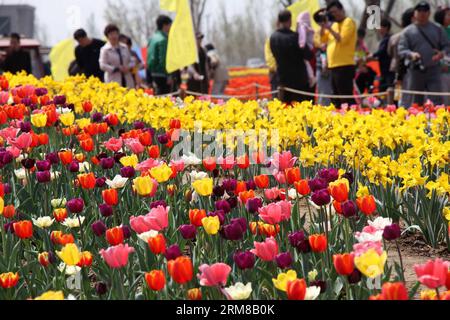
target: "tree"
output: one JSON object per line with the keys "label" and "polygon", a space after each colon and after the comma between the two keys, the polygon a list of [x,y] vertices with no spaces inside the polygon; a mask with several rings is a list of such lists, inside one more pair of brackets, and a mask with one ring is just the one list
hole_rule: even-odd
{"label": "tree", "polygon": [[121,32],[129,36],[134,42],[143,47],[147,45],[148,39],[152,36],[156,29],[156,24],[155,22],[157,17],[160,13],[159,0],[134,0],[130,6],[128,1],[126,2],[122,0],[108,0],[107,4],[107,8],[104,14],[105,20],[109,23],[114,23],[120,28]]}
{"label": "tree", "polygon": [[100,35],[100,34],[97,28],[96,20],[95,15],[94,13],[91,13],[87,20],[86,25],[86,30],[89,36],[92,37],[99,37]]}
{"label": "tree", "polygon": [[192,17],[193,19],[194,29],[197,33],[201,28],[206,7],[207,0],[189,0],[190,4]]}

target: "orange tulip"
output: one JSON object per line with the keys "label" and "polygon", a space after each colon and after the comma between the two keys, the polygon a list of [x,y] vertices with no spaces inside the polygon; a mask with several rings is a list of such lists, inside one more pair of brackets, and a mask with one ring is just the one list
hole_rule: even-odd
{"label": "orange tulip", "polygon": [[61,151],[63,152],[59,152],[58,154],[61,161],[64,165],[67,165],[71,163],[73,159],[73,155],[71,151]]}
{"label": "orange tulip", "polygon": [[93,110],[93,106],[91,102],[89,101],[85,101],[84,103],[83,101],[82,107],[85,113],[89,113]]}
{"label": "orange tulip", "polygon": [[5,206],[2,214],[4,218],[10,219],[14,217],[15,213],[15,209],[14,205],[8,205],[6,206]]}
{"label": "orange tulip", "polygon": [[158,145],[151,145],[148,150],[148,154],[150,158],[155,159],[159,158],[160,154],[160,150]]}
{"label": "orange tulip", "polygon": [[188,290],[187,297],[188,295],[188,300],[193,301],[198,301],[202,300],[202,294],[201,289],[197,288],[192,289]]}
{"label": "orange tulip", "polygon": [[161,234],[156,235],[158,236],[149,239],[148,242],[149,247],[153,254],[158,255],[164,253],[166,249],[166,242],[165,237]]}
{"label": "orange tulip", "polygon": [[238,183],[237,181],[237,186],[235,190],[235,194],[238,195],[242,192],[243,192],[247,191],[247,187],[245,182],[243,181],[239,181]]}
{"label": "orange tulip", "polygon": [[115,228],[108,229],[106,232],[106,239],[111,246],[116,246],[123,243],[124,241],[124,236],[123,229],[120,227],[113,227]]}
{"label": "orange tulip", "polygon": [[371,195],[363,197],[357,199],[356,202],[361,212],[367,216],[369,216],[373,214],[376,210],[376,207],[375,198]]}
{"label": "orange tulip", "polygon": [[351,254],[337,254],[333,256],[333,263],[336,270],[339,275],[347,276],[353,273],[354,269],[354,256]]}
{"label": "orange tulip", "polygon": [[117,126],[119,124],[119,120],[117,115],[115,114],[108,114],[106,117],[107,120],[110,126]]}
{"label": "orange tulip", "polygon": [[9,273],[4,273],[0,275],[0,286],[5,289],[7,289],[12,288],[16,286],[19,280],[19,274],[17,273],[7,272]]}
{"label": "orange tulip", "polygon": [[327,247],[327,239],[325,235],[321,235],[315,234],[317,235],[311,235],[309,238],[309,243],[311,248],[313,252],[320,253],[326,251]]}
{"label": "orange tulip", "polygon": [[294,185],[298,193],[303,196],[309,195],[311,193],[311,189],[310,188],[307,180],[300,180],[296,182],[295,181]]}
{"label": "orange tulip", "polygon": [[89,152],[93,151],[94,149],[94,142],[92,138],[87,138],[89,139],[85,139],[81,141],[80,142],[80,146],[84,151]]}
{"label": "orange tulip", "polygon": [[409,299],[408,294],[408,292],[403,282],[397,282],[395,283],[387,283],[383,284],[382,289],[382,296],[383,300],[407,300]]}
{"label": "orange tulip", "polygon": [[93,261],[93,257],[91,253],[88,251],[86,251],[81,253],[81,258],[77,266],[82,268],[85,267],[89,267],[91,266]]}
{"label": "orange tulip", "polygon": [[241,201],[244,206],[250,198],[251,199],[255,198],[255,192],[252,190],[248,191],[246,191],[239,193],[239,198]]}
{"label": "orange tulip", "polygon": [[63,232],[59,231],[53,231],[50,236],[52,243],[59,245],[65,246],[67,244],[76,242],[72,234],[64,234]]}
{"label": "orange tulip", "polygon": [[53,214],[54,218],[60,223],[64,222],[68,215],[67,209],[65,208],[54,209]]}
{"label": "orange tulip", "polygon": [[166,281],[163,271],[159,270],[154,270],[149,273],[145,273],[145,279],[147,284],[151,290],[156,291],[160,291],[165,287]]}
{"label": "orange tulip", "polygon": [[334,184],[330,184],[329,191],[332,197],[337,201],[342,203],[348,200],[348,192],[349,194],[348,184],[343,182],[338,183]]}
{"label": "orange tulip", "polygon": [[43,134],[39,134],[38,137],[39,145],[47,145],[49,142],[49,136],[45,133],[41,133]]}
{"label": "orange tulip", "polygon": [[203,218],[206,218],[206,212],[205,210],[193,209],[189,211],[189,217],[191,224],[197,227],[201,227],[203,226],[202,222]]}
{"label": "orange tulip", "polygon": [[150,146],[152,143],[152,136],[150,132],[146,131],[139,135],[139,139],[140,143],[144,146]]}
{"label": "orange tulip", "polygon": [[33,235],[33,226],[31,221],[20,221],[13,224],[14,233],[20,238],[23,239],[28,239],[32,237]]}
{"label": "orange tulip", "polygon": [[343,213],[341,203],[335,200],[334,202],[333,200],[333,206],[337,213],[341,214]]}
{"label": "orange tulip", "polygon": [[111,206],[115,206],[118,205],[118,193],[116,189],[108,189],[102,191],[102,196],[105,203]]}
{"label": "orange tulip", "polygon": [[217,165],[216,160],[214,157],[210,157],[203,160],[203,165],[205,169],[206,170],[211,172],[216,169]]}
{"label": "orange tulip", "polygon": [[264,189],[268,187],[270,182],[269,179],[270,178],[266,175],[258,175],[260,176],[255,176],[254,179],[255,183],[259,189]]}
{"label": "orange tulip", "polygon": [[285,170],[286,180],[289,183],[287,184],[291,184],[291,185],[301,180],[301,176],[300,169],[298,168],[291,168]]}
{"label": "orange tulip", "polygon": [[88,173],[90,174],[82,174],[78,175],[78,179],[82,188],[87,190],[92,189],[94,189],[96,185],[96,178],[94,174],[92,173]]}
{"label": "orange tulip", "polygon": [[287,295],[289,300],[304,300],[306,295],[306,291],[307,287],[306,282],[304,279],[297,279],[293,281],[289,281],[287,284]]}
{"label": "orange tulip", "polygon": [[181,256],[174,260],[169,261],[167,267],[168,267],[168,271],[170,275],[175,282],[179,284],[183,284],[187,283],[192,280],[193,276],[193,267],[192,262],[190,258],[185,256]]}

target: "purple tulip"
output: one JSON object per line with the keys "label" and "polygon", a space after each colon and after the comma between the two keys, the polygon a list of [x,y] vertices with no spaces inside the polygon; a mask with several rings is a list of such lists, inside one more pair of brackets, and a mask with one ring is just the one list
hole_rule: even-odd
{"label": "purple tulip", "polygon": [[253,214],[258,213],[258,211],[263,205],[262,199],[258,198],[247,199],[246,207],[247,211],[248,211]]}
{"label": "purple tulip", "polygon": [[361,272],[357,269],[355,268],[353,272],[348,276],[348,280],[350,284],[355,284],[360,282],[362,277],[362,276]]}
{"label": "purple tulip", "polygon": [[72,161],[69,165],[69,171],[73,173],[78,173],[79,171],[79,163],[76,161]]}
{"label": "purple tulip", "polygon": [[83,211],[84,207],[84,200],[81,198],[74,198],[76,199],[72,199],[67,202],[67,207],[71,213],[80,213]]}
{"label": "purple tulip", "polygon": [[311,199],[317,206],[324,206],[329,204],[331,200],[331,197],[328,190],[327,189],[323,189],[318,191],[317,191],[312,194]]}
{"label": "purple tulip", "polygon": [[145,123],[141,121],[135,121],[133,125],[135,130],[143,130],[145,127]]}
{"label": "purple tulip", "polygon": [[131,228],[127,225],[122,225],[121,230],[122,228],[123,234],[125,239],[129,239],[131,236]]}
{"label": "purple tulip", "polygon": [[126,154],[121,152],[118,152],[114,154],[114,161],[118,164],[120,164],[120,160],[124,157],[126,156]]}
{"label": "purple tulip", "polygon": [[51,181],[51,175],[50,171],[38,171],[40,172],[36,172],[36,178],[39,183],[47,183]]}
{"label": "purple tulip", "polygon": [[312,192],[318,191],[324,189],[328,188],[328,184],[326,180],[318,178],[319,179],[313,179],[308,181],[308,184]]}
{"label": "purple tulip", "polygon": [[11,189],[11,185],[9,183],[5,183],[3,184],[4,190],[4,194],[6,195],[10,194],[12,190]]}
{"label": "purple tulip", "polygon": [[99,112],[97,112],[92,114],[92,120],[94,123],[98,123],[103,122],[103,114]]}
{"label": "purple tulip", "polygon": [[312,281],[310,284],[310,286],[313,286],[320,287],[321,291],[320,292],[321,294],[325,293],[327,289],[327,285],[325,281],[319,280],[315,280],[317,281]]}
{"label": "purple tulip", "polygon": [[229,202],[225,200],[220,200],[216,202],[215,205],[216,210],[221,210],[226,214],[227,214],[231,211],[231,207]]}
{"label": "purple tulip", "polygon": [[34,159],[28,158],[27,159],[23,159],[21,162],[21,163],[24,168],[29,170],[33,168],[36,162]]}
{"label": "purple tulip", "polygon": [[230,205],[231,209],[233,209],[237,207],[238,205],[238,198],[235,196],[234,196],[230,197],[230,198],[226,200]]}
{"label": "purple tulip", "polygon": [[234,193],[234,192],[236,189],[237,185],[237,181],[234,179],[227,179],[222,182],[222,185],[225,190],[228,193]]}
{"label": "purple tulip", "polygon": [[164,254],[164,255],[167,260],[167,261],[174,260],[179,257],[183,255],[178,245],[176,244],[173,245],[167,248]]}
{"label": "purple tulip", "polygon": [[108,289],[107,290],[107,285],[103,282],[97,282],[95,285],[95,289],[97,294],[100,296],[104,295],[106,294]]}
{"label": "purple tulip", "polygon": [[21,102],[23,104],[28,107],[30,107],[32,104],[32,100],[30,98],[26,97],[22,99]]}
{"label": "purple tulip", "polygon": [[341,204],[342,212],[344,217],[348,218],[356,216],[358,211],[357,205],[353,201],[349,200]]}
{"label": "purple tulip", "polygon": [[167,205],[166,201],[162,200],[157,200],[159,201],[155,201],[150,204],[150,208],[152,209],[156,209],[157,207],[161,206],[165,208],[167,208]]}
{"label": "purple tulip", "polygon": [[333,182],[339,179],[339,173],[338,169],[333,168],[329,168],[327,169],[323,169],[319,171],[318,176],[323,179],[327,181],[328,183]]}
{"label": "purple tulip", "polygon": [[248,190],[257,190],[257,186],[254,180],[252,179],[246,182],[246,186]]}
{"label": "purple tulip", "polygon": [[290,243],[292,247],[297,248],[301,243],[303,241],[306,239],[305,235],[303,231],[298,231],[290,234],[288,236],[289,243]]}
{"label": "purple tulip", "polygon": [[46,95],[48,92],[49,91],[45,88],[36,88],[35,91],[35,95],[39,97],[42,96]]}
{"label": "purple tulip", "polygon": [[169,138],[168,134],[161,134],[163,135],[158,135],[157,139],[160,144],[162,145],[166,145],[169,141],[170,137]]}
{"label": "purple tulip", "polygon": [[284,253],[281,253],[276,256],[276,262],[278,267],[282,269],[286,269],[291,267],[293,262],[293,260],[291,254],[288,252]]}
{"label": "purple tulip", "polygon": [[241,219],[232,219],[231,224],[227,225],[222,228],[221,233],[222,237],[227,240],[234,241],[242,240],[247,229],[246,222],[245,218]]}
{"label": "purple tulip", "polygon": [[58,95],[60,96],[55,96],[53,100],[54,104],[58,105],[62,105],[66,103],[66,97],[63,95]]}
{"label": "purple tulip", "polygon": [[99,207],[100,214],[104,217],[109,217],[113,215],[113,207],[107,204],[100,204]]}
{"label": "purple tulip", "polygon": [[13,221],[9,222],[5,224],[4,225],[4,229],[6,233],[9,233],[14,234],[14,230],[13,225],[15,222],[16,221]]}
{"label": "purple tulip", "polygon": [[51,168],[51,162],[47,160],[43,160],[45,161],[37,161],[36,163],[36,167],[38,171],[49,171]]}
{"label": "purple tulip", "polygon": [[193,225],[183,225],[179,227],[179,230],[184,240],[191,240],[195,239],[197,234],[197,230],[195,226]]}
{"label": "purple tulip", "polygon": [[7,151],[4,151],[0,153],[0,159],[3,164],[8,164],[12,162],[14,158],[11,152]]}
{"label": "purple tulip", "polygon": [[113,168],[115,163],[115,159],[113,158],[104,158],[100,160],[100,164],[101,166],[104,170],[108,170]]}
{"label": "purple tulip", "polygon": [[101,188],[105,186],[106,184],[106,180],[108,180],[104,177],[99,177],[97,178],[96,179],[96,187]]}
{"label": "purple tulip", "polygon": [[51,153],[48,153],[45,158],[48,161],[53,165],[54,165],[58,164],[60,160],[59,159],[58,154],[55,152]]}
{"label": "purple tulip", "polygon": [[213,193],[216,197],[220,198],[224,196],[225,192],[224,188],[221,186],[215,186],[213,189]]}
{"label": "purple tulip", "polygon": [[350,187],[354,182],[354,176],[352,172],[348,172],[346,173],[341,177],[347,179],[349,181]]}
{"label": "purple tulip", "polygon": [[394,223],[389,226],[386,226],[383,232],[383,238],[388,241],[393,241],[401,237],[401,230],[399,225],[395,223]]}
{"label": "purple tulip", "polygon": [[134,178],[134,177],[136,173],[134,168],[132,167],[124,167],[120,169],[121,175],[121,176],[125,178]]}
{"label": "purple tulip", "polygon": [[107,229],[107,228],[104,222],[102,221],[96,221],[98,222],[94,222],[91,226],[92,229],[94,234],[98,237],[101,237],[106,233]]}
{"label": "purple tulip", "polygon": [[32,129],[31,123],[29,122],[21,122],[20,124],[20,128],[21,132],[25,133],[29,133]]}
{"label": "purple tulip", "polygon": [[240,270],[251,269],[254,267],[256,259],[255,260],[255,256],[253,253],[249,251],[244,251],[246,252],[236,252],[233,257],[233,260]]}

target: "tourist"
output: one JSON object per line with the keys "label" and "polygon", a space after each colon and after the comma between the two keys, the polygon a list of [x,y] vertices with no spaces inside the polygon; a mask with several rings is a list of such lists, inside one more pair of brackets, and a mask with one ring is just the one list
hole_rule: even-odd
{"label": "tourist", "polygon": [[123,87],[134,88],[134,80],[131,71],[133,67],[130,53],[128,47],[119,41],[120,31],[117,26],[110,24],[105,29],[104,34],[108,41],[102,49],[101,49],[99,62],[101,70],[105,71],[105,82],[110,83],[115,82],[119,84]]}
{"label": "tourist", "polygon": [[31,59],[30,54],[21,47],[21,37],[18,33],[13,33],[10,37],[10,46],[5,56],[0,56],[0,68],[5,72],[9,72],[15,74],[19,72],[24,71],[28,74],[32,74],[32,70]]}
{"label": "tourist", "polygon": [[147,83],[154,83],[155,91],[156,95],[162,95],[170,93],[172,90],[174,83],[173,77],[168,74],[166,67],[166,60],[168,44],[168,37],[172,24],[172,19],[165,15],[160,15],[157,19],[156,23],[157,27],[157,30],[153,37],[149,40],[148,46],[147,69]]}
{"label": "tourist", "polygon": [[[449,51],[449,44],[445,30],[429,21],[430,17],[430,5],[425,1],[421,1],[415,8],[415,23],[406,28],[400,39],[399,46],[399,55],[404,58],[408,67],[407,75],[408,79],[408,90],[423,92],[423,91],[438,92],[442,92],[442,72],[440,62]],[[422,94],[413,94],[411,104],[416,103],[423,106],[425,96]],[[430,96],[434,103],[439,104],[443,103],[442,96]]]}
{"label": "tourist", "polygon": [[[355,75],[355,55],[357,40],[357,29],[355,21],[347,16],[343,6],[340,1],[333,1],[326,7],[329,14],[335,22],[327,21],[320,23],[321,29],[321,42],[327,44],[327,52],[328,66],[331,72],[333,91],[334,95],[344,95],[349,96],[353,95],[353,86]],[[344,98],[340,99],[333,99],[333,102],[338,109],[343,103],[354,104],[354,98]]]}
{"label": "tourist", "polygon": [[390,70],[392,58],[388,55],[388,46],[391,36],[391,22],[387,19],[383,19],[381,22],[381,27],[378,32],[381,38],[377,51],[369,57],[378,59],[380,67],[381,74],[380,91],[383,92],[389,88],[393,88],[394,82],[395,74]]}
{"label": "tourist", "polygon": [[205,45],[210,64],[210,73],[209,78],[214,80],[212,91],[212,95],[223,95],[228,84],[229,79],[229,75],[228,71],[226,67],[221,60],[219,55],[215,47],[211,44]]}
{"label": "tourist", "polygon": [[188,68],[189,77],[188,84],[188,90],[196,93],[203,94],[209,94],[209,80],[208,75],[210,67],[208,57],[206,51],[202,46],[202,42],[204,38],[204,36],[201,32],[197,32],[196,35],[198,53],[199,61]]}
{"label": "tourist", "polygon": [[[299,37],[298,33],[291,30],[292,22],[292,15],[290,11],[286,10],[281,12],[278,17],[279,29],[272,34],[270,41],[271,50],[275,58],[281,87],[284,87],[306,92],[310,92],[307,70],[304,60],[308,60],[313,58],[313,54],[307,45],[302,49],[299,45]],[[283,91],[282,98],[283,102],[290,103],[296,101],[313,100],[310,96],[287,91]]]}
{"label": "tourist", "polygon": [[119,39],[121,43],[125,44],[128,48],[130,52],[133,67],[131,71],[133,75],[135,85],[136,89],[138,89],[142,87],[142,80],[139,74],[139,71],[145,69],[145,67],[143,64],[141,59],[136,51],[132,49],[132,47],[133,43],[131,38],[127,36],[122,34]]}
{"label": "tourist", "polygon": [[[436,11],[434,19],[436,23],[440,24],[441,26],[445,28],[448,40],[450,41],[450,7],[441,7]],[[442,66],[442,76],[443,92],[450,93],[450,56],[446,55],[441,64]],[[445,96],[445,103],[447,106],[450,105],[450,96]]]}
{"label": "tourist", "polygon": [[101,48],[105,45],[104,41],[97,39],[88,37],[86,30],[80,29],[74,32],[74,39],[78,42],[78,46],[75,49],[75,54],[78,73],[83,74],[88,78],[92,76],[96,77],[102,81],[104,80],[104,72],[100,68],[99,62],[100,56],[100,52]]}

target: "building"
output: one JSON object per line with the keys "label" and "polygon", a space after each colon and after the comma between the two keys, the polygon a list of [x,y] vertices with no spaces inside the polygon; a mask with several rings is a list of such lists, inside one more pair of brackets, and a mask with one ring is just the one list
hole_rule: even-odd
{"label": "building", "polygon": [[34,38],[35,16],[35,9],[33,6],[25,5],[0,5],[0,36],[9,35],[13,32],[18,33],[23,36],[27,38]]}

